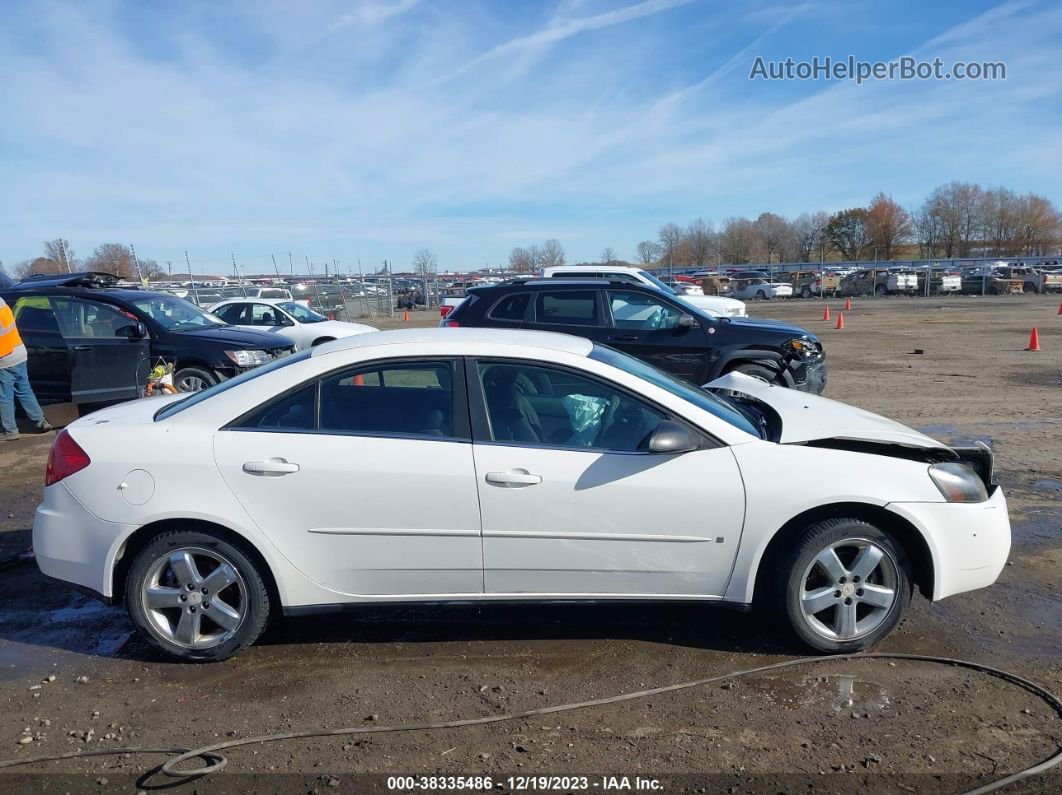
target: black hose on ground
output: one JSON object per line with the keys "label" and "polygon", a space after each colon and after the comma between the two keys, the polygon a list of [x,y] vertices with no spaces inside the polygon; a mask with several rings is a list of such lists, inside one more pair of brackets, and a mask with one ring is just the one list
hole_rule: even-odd
{"label": "black hose on ground", "polygon": [[[897,653],[859,653],[795,659],[661,687],[596,699],[486,717],[390,726],[363,726],[334,729],[296,731],[226,741],[190,750],[145,748],[120,748],[0,761],[0,769],[36,763],[92,756],[138,753],[176,753],[158,769],[165,775],[178,778],[199,777],[222,770],[228,763],[228,759],[217,752],[235,747],[297,739],[349,735],[425,731],[491,724],[574,710],[607,705],[678,691],[736,678],[794,667],[824,662],[884,659],[923,662],[960,667],[990,675],[1024,688],[1046,702],[1062,719],[1062,700],[1046,688],[1016,674],[976,662],[925,655]],[[1044,772],[1062,762],[1062,746],[1042,761],[968,792],[963,795],[981,795]],[[195,758],[203,760],[207,764],[194,769],[179,768],[181,764]]]}

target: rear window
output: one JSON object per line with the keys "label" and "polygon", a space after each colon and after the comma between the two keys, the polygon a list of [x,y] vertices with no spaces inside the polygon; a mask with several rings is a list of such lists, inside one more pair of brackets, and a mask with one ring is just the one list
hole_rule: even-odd
{"label": "rear window", "polygon": [[538,293],[536,306],[537,322],[547,324],[592,326],[600,323],[597,310],[597,296],[595,291],[564,291],[555,293],[549,292]]}
{"label": "rear window", "polygon": [[155,421],[167,419],[214,396],[222,393],[236,386],[287,366],[306,360],[313,351],[307,350],[284,357],[261,366],[244,372],[230,379],[222,381],[212,386],[169,404],[165,406],[153,416]]}
{"label": "rear window", "polygon": [[530,293],[520,293],[504,297],[494,304],[489,313],[489,317],[496,319],[515,321],[521,321],[525,316],[530,297]]}

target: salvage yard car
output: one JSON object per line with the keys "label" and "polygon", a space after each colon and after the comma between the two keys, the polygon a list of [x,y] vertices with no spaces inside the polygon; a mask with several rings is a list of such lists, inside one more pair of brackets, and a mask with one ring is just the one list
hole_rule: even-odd
{"label": "salvage yard car", "polygon": [[750,277],[738,275],[731,278],[730,284],[731,294],[735,297],[747,300],[753,299],[764,300],[774,298],[788,298],[793,296],[794,292],[793,285],[784,281],[772,281],[767,275]]}
{"label": "salvage yard car", "polygon": [[816,336],[801,328],[769,319],[715,316],[699,311],[681,298],[644,285],[623,280],[587,279],[518,279],[488,288],[475,288],[463,302],[440,321],[442,327],[490,327],[558,331],[584,336],[642,359],[698,386],[732,369],[799,390],[822,393],[827,376],[824,350]]}
{"label": "salvage yard car", "polygon": [[324,343],[332,340],[377,330],[372,326],[342,321],[331,320],[300,303],[294,301],[263,298],[252,299],[232,298],[209,307],[210,312],[231,325],[280,334],[295,343],[298,350]]}
{"label": "salvage yard car", "polygon": [[526,601],[684,600],[749,608],[754,600],[783,621],[807,646],[826,652],[851,652],[873,646],[899,624],[916,585],[931,600],[990,585],[1005,565],[1011,539],[1007,508],[987,448],[953,449],[879,415],[733,373],[702,390],[613,349],[569,335],[492,329],[405,329],[361,335],[317,346],[190,396],[147,399],[106,409],[76,421],[58,435],[49,456],[44,492],[32,529],[36,561],[43,573],[126,606],[139,633],[165,653],[187,661],[224,660],[255,641],[274,616],[334,612],[372,603]]}
{"label": "salvage yard car", "polygon": [[918,276],[914,273],[895,271],[884,268],[858,270],[849,274],[841,280],[839,294],[849,296],[856,296],[914,294],[918,293]]}
{"label": "salvage yard car", "polygon": [[31,384],[41,402],[92,405],[139,397],[149,371],[158,361],[175,365],[174,384],[180,391],[196,391],[293,352],[293,343],[277,335],[232,327],[193,304],[173,295],[137,289],[116,289],[117,277],[106,273],[86,272],[32,277],[0,291],[6,302],[13,308],[18,327],[29,352],[28,368]]}

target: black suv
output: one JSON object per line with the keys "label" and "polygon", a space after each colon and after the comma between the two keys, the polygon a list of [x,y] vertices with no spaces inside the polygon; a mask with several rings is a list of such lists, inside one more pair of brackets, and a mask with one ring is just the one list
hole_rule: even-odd
{"label": "black suv", "polygon": [[279,335],[237,328],[201,311],[197,306],[174,296],[145,290],[116,288],[117,278],[107,273],[90,272],[33,277],[14,285],[0,283],[0,294],[14,311],[17,327],[30,355],[28,365],[31,384],[42,403],[102,404],[139,397],[149,371],[159,362],[175,364],[174,383],[180,391],[195,391],[294,351],[293,342]]}
{"label": "black suv", "polygon": [[601,279],[512,280],[495,286],[470,289],[467,298],[439,323],[443,326],[517,328],[556,331],[576,335],[617,348],[699,386],[734,369],[798,390],[821,393],[826,383],[826,363],[819,338],[804,329],[769,319],[713,316],[659,290],[639,284]]}

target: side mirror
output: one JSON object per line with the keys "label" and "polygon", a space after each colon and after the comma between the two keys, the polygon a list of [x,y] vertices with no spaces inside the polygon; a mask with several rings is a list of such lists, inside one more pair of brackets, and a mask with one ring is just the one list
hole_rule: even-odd
{"label": "side mirror", "polygon": [[676,454],[688,452],[698,449],[701,445],[699,439],[683,425],[670,421],[661,421],[650,435],[648,447],[651,453],[670,454]]}
{"label": "side mirror", "polygon": [[695,317],[687,314],[684,314],[679,317],[678,324],[679,329],[696,328],[699,324]]}
{"label": "side mirror", "polygon": [[147,336],[148,332],[146,325],[142,322],[138,322],[134,325],[130,325],[119,327],[115,332],[115,337],[123,337],[130,340],[141,339]]}

